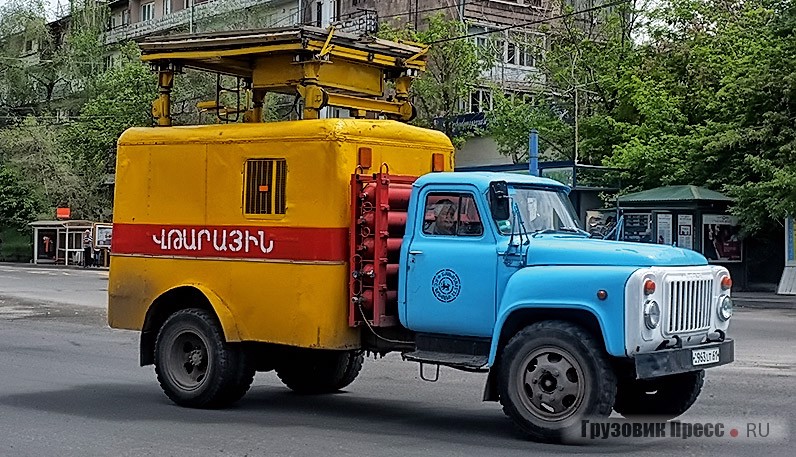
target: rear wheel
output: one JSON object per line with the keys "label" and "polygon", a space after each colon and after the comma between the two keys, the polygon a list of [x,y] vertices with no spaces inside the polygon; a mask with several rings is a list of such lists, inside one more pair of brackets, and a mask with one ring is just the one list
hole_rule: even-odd
{"label": "rear wheel", "polygon": [[289,351],[285,358],[276,368],[277,375],[285,385],[295,392],[306,394],[316,394],[329,393],[340,390],[353,382],[361,370],[364,359],[362,351],[341,351],[310,349],[298,349]]}
{"label": "rear wheel", "polygon": [[594,417],[606,417],[610,414],[616,392],[616,379],[601,345],[593,335],[575,324],[561,321],[545,321],[530,325],[514,336],[504,348],[499,365],[498,388],[504,412],[532,439],[545,442],[560,442],[580,431],[582,419]]}
{"label": "rear wheel", "polygon": [[685,412],[694,404],[700,393],[704,382],[704,369],[699,371],[676,374],[653,379],[639,380],[628,377],[620,378],[614,408],[616,412],[627,418],[642,416],[654,416],[660,420],[668,420],[679,416]]}
{"label": "rear wheel", "polygon": [[226,406],[242,398],[249,388],[253,380],[254,370],[243,349],[225,342],[220,326],[215,317],[209,311],[198,309],[185,309],[172,314],[161,327],[156,341],[155,352],[155,367],[158,380],[165,394],[178,405],[199,408],[216,408]]}

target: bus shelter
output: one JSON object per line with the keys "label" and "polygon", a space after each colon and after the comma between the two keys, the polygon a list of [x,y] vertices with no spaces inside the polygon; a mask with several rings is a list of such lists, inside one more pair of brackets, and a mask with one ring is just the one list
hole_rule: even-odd
{"label": "bus shelter", "polygon": [[94,222],[85,220],[75,220],[57,221],[37,221],[29,224],[33,229],[33,248],[34,252],[33,259],[33,264],[52,264],[75,265],[82,263],[83,251],[83,235],[86,229],[93,231]]}

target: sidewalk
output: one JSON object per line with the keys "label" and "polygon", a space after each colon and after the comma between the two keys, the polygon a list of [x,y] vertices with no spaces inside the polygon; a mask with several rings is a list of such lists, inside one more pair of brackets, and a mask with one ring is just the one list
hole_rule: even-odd
{"label": "sidewalk", "polygon": [[16,262],[0,262],[0,266],[4,266],[18,268],[54,269],[78,270],[95,271],[108,271],[110,267],[93,267],[85,268],[80,265],[75,265],[71,264],[66,266],[62,264],[39,264]]}
{"label": "sidewalk", "polygon": [[796,309],[796,295],[781,295],[771,292],[739,292],[733,291],[732,296],[735,306],[742,308]]}

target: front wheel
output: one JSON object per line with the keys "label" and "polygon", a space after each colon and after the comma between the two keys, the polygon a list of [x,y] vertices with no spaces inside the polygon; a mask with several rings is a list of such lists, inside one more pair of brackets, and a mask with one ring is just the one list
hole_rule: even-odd
{"label": "front wheel", "polygon": [[178,405],[199,408],[215,408],[227,406],[243,397],[253,381],[254,370],[243,349],[226,343],[216,318],[210,312],[199,309],[185,309],[172,314],[165,322],[158,333],[155,349],[155,367],[158,380],[165,394]]}
{"label": "front wheel", "polygon": [[620,378],[614,408],[616,412],[627,418],[643,416],[655,416],[657,420],[669,420],[679,416],[685,412],[694,404],[700,393],[704,383],[704,370],[677,374],[652,379],[639,380],[626,377]]}
{"label": "front wheel", "polygon": [[545,321],[532,324],[515,335],[504,348],[499,364],[498,387],[503,411],[532,439],[545,442],[559,442],[579,432],[582,419],[594,417],[607,417],[611,411],[616,393],[616,378],[599,341],[591,334],[579,326],[565,321]]}

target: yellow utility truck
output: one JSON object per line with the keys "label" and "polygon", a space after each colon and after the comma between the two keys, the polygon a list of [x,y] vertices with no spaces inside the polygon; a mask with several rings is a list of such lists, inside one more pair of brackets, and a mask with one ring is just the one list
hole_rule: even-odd
{"label": "yellow utility truck", "polygon": [[[153,364],[163,390],[175,403],[190,407],[222,407],[240,399],[251,386],[255,372],[273,370],[289,388],[302,393],[326,393],[345,388],[359,374],[365,350],[379,354],[397,351],[407,360],[427,365],[488,373],[483,399],[501,402],[505,412],[530,438],[557,442],[579,432],[584,420],[608,416],[614,410],[628,417],[643,414],[672,419],[694,404],[703,386],[705,369],[733,361],[734,345],[726,333],[732,313],[731,280],[726,269],[710,264],[697,252],[671,247],[590,239],[580,226],[563,184],[539,177],[494,173],[453,173],[453,146],[443,133],[407,125],[415,112],[408,98],[411,79],[425,68],[426,48],[308,27],[155,39],[142,44],[143,58],[158,72],[160,95],[152,107],[159,127],[130,129],[121,136],[118,147],[108,317],[111,327],[141,331],[140,364]],[[171,126],[170,99],[174,75],[187,68],[220,73],[237,80],[236,106],[226,107],[222,96],[200,106],[226,122],[217,125]],[[295,95],[303,120],[264,123],[262,109],[266,92]],[[321,118],[325,108],[348,109],[351,119]]]}

